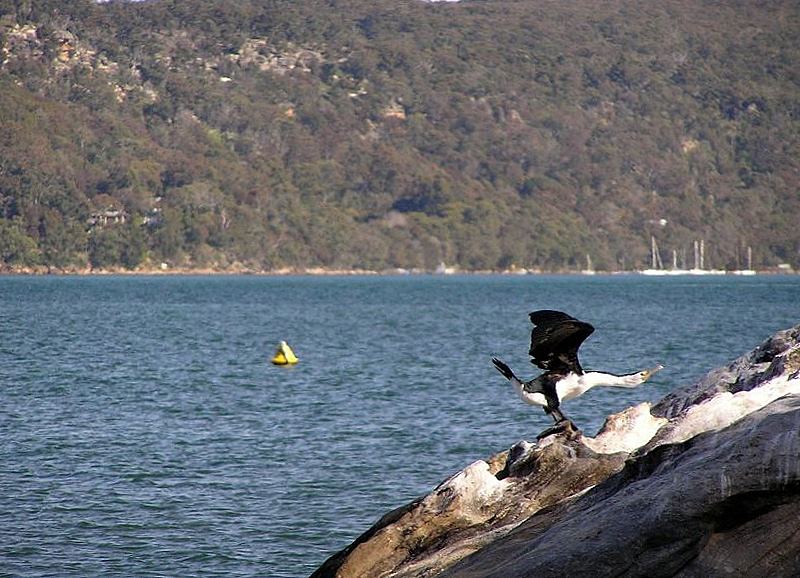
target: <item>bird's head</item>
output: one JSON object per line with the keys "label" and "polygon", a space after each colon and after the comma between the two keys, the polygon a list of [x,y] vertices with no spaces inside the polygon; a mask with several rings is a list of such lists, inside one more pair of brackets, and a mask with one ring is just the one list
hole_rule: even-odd
{"label": "bird's head", "polygon": [[640,372],[639,375],[641,378],[642,382],[646,381],[654,374],[661,370],[665,366],[659,364],[654,367]]}

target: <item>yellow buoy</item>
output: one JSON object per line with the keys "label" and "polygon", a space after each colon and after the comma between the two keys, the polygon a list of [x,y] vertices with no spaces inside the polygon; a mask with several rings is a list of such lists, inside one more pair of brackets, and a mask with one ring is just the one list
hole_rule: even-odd
{"label": "yellow buoy", "polygon": [[290,347],[285,341],[280,341],[278,348],[271,360],[272,363],[276,365],[291,365],[295,364],[299,361]]}

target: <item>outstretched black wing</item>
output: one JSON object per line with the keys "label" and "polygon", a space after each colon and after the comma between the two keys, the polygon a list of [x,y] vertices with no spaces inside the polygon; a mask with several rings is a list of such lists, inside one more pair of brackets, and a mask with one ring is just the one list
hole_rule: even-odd
{"label": "outstretched black wing", "polygon": [[591,324],[576,319],[562,312],[549,310],[541,310],[530,313],[529,317],[534,325],[531,336],[531,346],[529,352],[532,358],[532,363],[542,369],[562,373],[574,372],[579,374],[583,373],[577,354],[579,348],[586,338],[595,330]]}

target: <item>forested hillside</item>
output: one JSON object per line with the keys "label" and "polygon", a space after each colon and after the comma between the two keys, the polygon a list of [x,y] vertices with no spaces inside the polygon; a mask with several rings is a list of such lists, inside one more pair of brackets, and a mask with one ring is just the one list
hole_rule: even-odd
{"label": "forested hillside", "polygon": [[738,268],[749,245],[759,268],[786,262],[800,268],[800,3],[794,1],[483,0],[433,4],[412,0],[153,0],[96,4],[90,0],[0,0],[0,268],[149,268],[165,263],[172,267],[267,270],[309,267],[383,269],[394,267],[431,269],[441,262],[466,269],[580,270],[588,254],[598,269],[631,269],[649,264],[650,236],[656,237],[665,262],[675,249],[681,256],[696,239],[705,239],[708,266]]}

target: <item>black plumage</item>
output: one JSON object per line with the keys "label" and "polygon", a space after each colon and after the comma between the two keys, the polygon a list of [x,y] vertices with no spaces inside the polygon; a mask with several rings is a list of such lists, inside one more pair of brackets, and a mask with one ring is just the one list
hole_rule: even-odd
{"label": "black plumage", "polygon": [[[563,312],[551,310],[537,310],[528,315],[534,325],[529,352],[532,364],[545,371],[530,381],[521,381],[505,363],[496,357],[492,357],[493,365],[505,378],[509,380],[526,403],[543,407],[544,411],[552,416],[556,423],[555,429],[564,424],[571,424],[560,409],[561,402],[580,396],[595,386],[634,387],[646,381],[652,374],[661,369],[661,364],[649,370],[622,375],[594,371],[586,373],[581,366],[578,355],[578,350],[586,339],[595,331],[591,324],[577,319]],[[551,428],[540,435],[546,435],[552,432]]]}
{"label": "black plumage", "polygon": [[533,364],[546,371],[561,375],[565,375],[569,373],[584,374],[578,358],[578,350],[583,342],[593,333],[594,328],[591,324],[579,320],[565,313],[551,310],[540,310],[529,314],[530,319],[534,326],[531,335],[531,344],[529,352]]}

